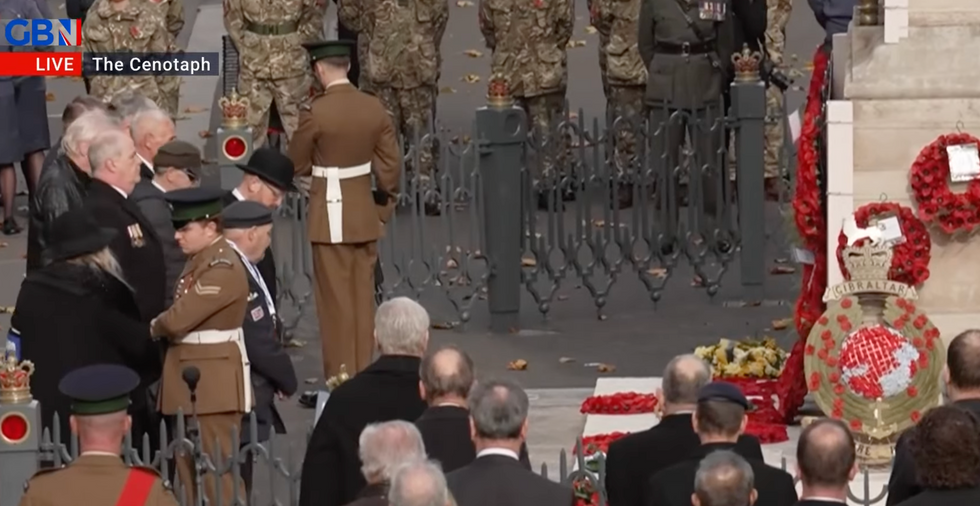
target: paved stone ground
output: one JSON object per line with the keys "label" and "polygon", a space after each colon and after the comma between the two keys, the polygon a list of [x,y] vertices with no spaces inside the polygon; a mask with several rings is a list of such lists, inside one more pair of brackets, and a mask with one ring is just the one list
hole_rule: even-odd
{"label": "paved stone ground", "polygon": [[[456,343],[473,355],[483,375],[512,377],[532,390],[531,456],[536,465],[547,463],[553,477],[560,449],[570,447],[575,436],[580,434],[585,420],[578,412],[579,402],[591,392],[599,375],[593,363],[614,364],[617,376],[656,376],[670,357],[719,338],[772,335],[787,347],[795,337],[785,331],[770,331],[772,320],[789,317],[798,280],[796,275],[768,276],[765,303],[755,307],[742,300],[738,285],[738,265],[735,261],[724,276],[720,294],[711,301],[703,291],[689,286],[692,273],[688,267],[679,267],[665,291],[663,300],[655,309],[646,288],[630,273],[621,275],[610,293],[604,319],[599,319],[593,299],[574,273],[562,284],[547,320],[540,316],[527,290],[522,293],[522,323],[518,333],[494,336],[487,331],[487,308],[481,299],[474,302],[471,320],[459,329],[433,331],[433,345]],[[483,104],[489,61],[476,29],[476,10],[470,1],[451,2],[451,19],[443,46],[444,66],[439,107],[441,125],[452,134],[469,133],[474,109]],[[586,41],[584,46],[569,50],[569,102],[573,108],[581,108],[585,118],[601,117],[604,107],[596,56],[597,36],[587,32],[588,17],[584,0],[577,1],[575,40]],[[205,145],[200,132],[216,128],[219,119],[214,102],[220,82],[214,77],[185,78],[180,107],[190,109],[178,123],[178,137]],[[220,3],[214,0],[185,0],[187,23],[180,41],[191,51],[219,51],[222,26]],[[293,332],[306,345],[291,349],[299,377],[312,387],[322,381],[316,323],[311,301]],[[0,306],[13,306],[22,276],[27,235],[0,238]],[[822,37],[805,1],[797,0],[789,29],[789,54],[799,55],[801,67]],[[297,461],[313,413],[288,400],[281,405],[290,433],[283,442],[297,449],[287,460]],[[54,139],[60,132],[59,116],[67,100],[84,91],[80,80],[49,79],[49,116]],[[772,235],[767,254],[769,264],[786,255],[781,213],[775,206],[767,211],[766,229]],[[458,320],[440,287],[426,286],[418,295],[432,312],[434,321]],[[530,363],[526,371],[507,371],[507,362],[521,358]],[[430,220],[435,234],[424,243],[440,248],[438,219]],[[804,95],[797,90],[788,97],[790,111],[799,106]],[[408,219],[393,236],[413,237]],[[467,73],[481,77],[475,85],[462,82]],[[472,48],[485,53],[476,59],[463,53]],[[299,295],[307,290],[302,281],[293,284]],[[6,329],[10,317],[0,314],[0,326]],[[809,74],[804,73],[797,84],[805,88]],[[52,6],[63,12],[64,5],[52,0]],[[281,228],[279,236],[289,235],[289,228]],[[26,210],[23,196],[18,203]],[[398,251],[407,247],[398,241]],[[280,483],[275,490],[285,493]]]}

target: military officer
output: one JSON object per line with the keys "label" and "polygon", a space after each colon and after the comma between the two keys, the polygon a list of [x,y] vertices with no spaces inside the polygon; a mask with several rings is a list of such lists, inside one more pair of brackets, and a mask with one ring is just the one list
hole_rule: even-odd
{"label": "military officer", "polygon": [[574,0],[536,0],[530,3],[519,0],[479,0],[479,26],[488,48],[492,50],[491,74],[506,79],[510,93],[527,113],[529,130],[541,150],[536,168],[541,169],[534,176],[539,192],[539,206],[547,205],[547,194],[556,187],[560,178],[569,168],[570,140],[558,133],[556,127],[565,109],[565,96],[567,85],[567,46],[574,28]]}
{"label": "military officer", "polygon": [[[170,47],[169,41],[170,37],[165,24],[165,13],[148,2],[140,0],[96,0],[83,24],[82,33],[84,51],[88,53],[110,53],[121,52],[144,53],[167,53]],[[118,94],[128,90],[139,93],[158,104],[162,101],[156,76],[148,75],[122,76],[118,75],[92,75],[91,79],[91,94],[107,102],[111,100]]]}
{"label": "military officer", "polygon": [[[256,443],[268,441],[272,429],[278,434],[286,434],[286,429],[273,400],[277,395],[281,398],[293,395],[297,389],[297,379],[292,362],[278,338],[276,326],[276,307],[257,265],[269,248],[273,223],[272,211],[258,202],[240,201],[227,206],[222,213],[226,237],[230,245],[238,254],[248,274],[249,291],[247,312],[242,327],[251,369],[251,380],[255,399]],[[251,492],[252,478],[252,469],[256,454],[252,452],[243,462],[241,474],[247,491]],[[243,420],[241,444],[245,445],[251,442],[250,416],[246,415]]]}
{"label": "military officer", "polygon": [[274,103],[285,132],[287,143],[297,129],[300,107],[309,101],[312,78],[306,56],[301,44],[321,39],[326,8],[325,0],[224,0],[224,24],[238,51],[240,69],[238,87],[239,92],[249,99],[248,122],[252,129],[255,147],[261,147],[266,141],[271,107]]}
{"label": "military officer", "polygon": [[[653,169],[679,190],[680,184],[677,168],[685,166],[694,171],[688,179],[700,178],[704,215],[713,215],[717,206],[718,182],[724,168],[718,154],[724,138],[723,112],[723,94],[730,71],[730,58],[734,51],[734,25],[731,14],[730,0],[643,0],[639,17],[639,52],[649,72],[644,103],[649,109],[650,132],[660,132],[653,137],[651,158],[657,166]],[[688,134],[691,138],[695,155],[689,164],[680,159],[682,147]],[[676,234],[677,224],[673,219],[666,226],[669,234]],[[693,194],[690,206],[699,202]]]}
{"label": "military officer", "polygon": [[617,201],[620,208],[631,207],[633,194],[631,182],[639,171],[634,166],[636,159],[636,133],[643,120],[643,97],[647,75],[647,71],[640,56],[637,43],[638,21],[641,0],[591,0],[590,11],[591,23],[600,35],[599,58],[607,100],[606,110],[609,124],[613,129],[613,163],[617,193]]}
{"label": "military officer", "polygon": [[[166,193],[166,198],[172,205],[176,241],[189,259],[176,285],[173,305],[151,322],[151,335],[165,338],[169,344],[164,363],[159,400],[160,411],[165,415],[196,412],[199,423],[202,451],[216,460],[219,448],[226,459],[238,441],[232,441],[233,430],[240,429],[242,415],[252,409],[253,401],[248,357],[243,338],[242,323],[245,317],[249,291],[246,271],[239,257],[223,236],[221,218],[223,191],[218,188],[189,188]],[[211,504],[217,504],[217,487],[221,487],[221,496],[225,501],[246,498],[241,487],[235,488],[232,474],[224,474],[217,481],[212,473],[204,477],[205,491],[197,490],[192,455],[187,452],[175,458],[178,473],[187,493],[187,504],[203,491]],[[182,379],[183,369],[195,365],[200,371],[200,380],[196,389],[196,405],[192,405],[189,388]]]}
{"label": "military officer", "polygon": [[[424,2],[404,2],[396,0],[338,0],[338,14],[343,25],[366,33],[368,58],[364,62],[364,73],[370,90],[378,97],[393,116],[396,129],[404,141],[404,146],[415,148],[415,154],[407,160],[408,167],[418,175],[418,193],[426,198],[424,206],[428,215],[437,215],[440,210],[436,181],[436,159],[438,152],[434,137],[434,124],[441,60],[440,49],[449,16],[448,0],[432,0]],[[383,11],[385,16],[369,15]]]}
{"label": "military officer", "polygon": [[130,404],[130,394],[139,386],[140,378],[136,372],[122,365],[101,364],[83,367],[70,372],[63,377],[59,385],[60,392],[71,400],[72,414],[69,421],[72,432],[78,435],[79,455],[68,467],[38,471],[27,483],[19,506],[77,504],[122,504],[136,506],[176,506],[178,503],[156,470],[151,467],[127,466],[119,455],[125,436],[130,431],[131,421],[126,412]]}
{"label": "military officer", "polygon": [[[352,41],[329,41],[306,45],[324,91],[302,115],[299,130],[289,146],[289,154],[300,176],[313,175],[309,201],[309,237],[312,244],[316,300],[323,349],[324,375],[338,375],[342,363],[351,371],[360,371],[372,361],[375,301],[374,295],[374,272],[378,255],[377,242],[383,235],[384,225],[393,213],[400,174],[400,151],[391,118],[378,98],[358,91],[346,78],[353,45]],[[372,188],[372,174],[378,190],[385,198],[376,202]]]}

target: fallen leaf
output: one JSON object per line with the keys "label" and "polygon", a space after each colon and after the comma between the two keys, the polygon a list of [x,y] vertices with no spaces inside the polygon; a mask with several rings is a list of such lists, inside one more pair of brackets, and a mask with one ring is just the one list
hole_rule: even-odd
{"label": "fallen leaf", "polygon": [[476,74],[465,74],[460,80],[469,84],[474,84],[480,81],[480,76]]}
{"label": "fallen leaf", "polygon": [[315,383],[319,382],[319,379],[315,377],[311,377],[304,380],[306,384],[315,384]]}
{"label": "fallen leaf", "polygon": [[560,358],[559,359],[559,363],[564,364],[575,362],[575,359],[570,357],[562,357]]}
{"label": "fallen leaf", "polygon": [[522,267],[535,267],[537,264],[535,259],[534,258],[522,257],[521,262]]}
{"label": "fallen leaf", "polygon": [[292,339],[285,342],[283,346],[290,348],[299,348],[303,347],[307,344],[304,340],[296,339]]}
{"label": "fallen leaf", "polygon": [[455,3],[459,7],[471,7],[475,4],[471,1],[467,0],[460,0]]}
{"label": "fallen leaf", "polygon": [[0,242],[0,248],[5,248],[9,246],[10,245],[6,242]]}
{"label": "fallen leaf", "polygon": [[588,26],[586,26],[585,31],[589,34],[594,34],[598,31],[597,30],[594,26],[590,25]]}
{"label": "fallen leaf", "polygon": [[770,271],[770,273],[775,275],[790,274],[795,273],[796,269],[794,267],[783,265],[778,265],[773,267]]}
{"label": "fallen leaf", "polygon": [[435,321],[430,323],[430,327],[434,329],[443,330],[450,330],[456,327],[457,322],[441,321]]}
{"label": "fallen leaf", "polygon": [[209,131],[207,130],[203,130],[198,132],[199,137],[203,138],[207,138],[212,137],[213,134]]}
{"label": "fallen leaf", "polygon": [[453,94],[457,92],[454,88],[446,86],[441,88],[440,91],[441,94]]}
{"label": "fallen leaf", "polygon": [[445,269],[450,270],[458,268],[458,262],[454,259],[451,258],[446,261],[446,264]]}
{"label": "fallen leaf", "polygon": [[774,330],[782,330],[787,328],[794,322],[793,318],[785,318],[783,319],[779,319],[771,321],[771,328]]}
{"label": "fallen leaf", "polygon": [[657,268],[652,268],[647,270],[647,273],[659,279],[665,279],[668,274],[668,270],[665,268],[659,267]]}
{"label": "fallen leaf", "polygon": [[526,370],[528,366],[528,361],[521,359],[516,360],[512,361],[507,364],[507,370],[522,371]]}
{"label": "fallen leaf", "polygon": [[812,61],[804,64],[803,68],[807,71],[813,71],[814,67],[814,65]]}
{"label": "fallen leaf", "polygon": [[55,101],[56,99],[56,97],[54,93],[52,92],[47,92],[46,95],[46,101],[51,102]]}
{"label": "fallen leaf", "polygon": [[584,40],[570,40],[567,44],[567,48],[572,48],[583,47],[587,45],[587,42]]}
{"label": "fallen leaf", "polygon": [[692,288],[693,287],[699,287],[704,286],[704,282],[702,278],[699,276],[695,275],[691,283]]}
{"label": "fallen leaf", "polygon": [[209,108],[201,106],[188,106],[183,109],[184,113],[192,114],[204,112],[209,110]]}
{"label": "fallen leaf", "polygon": [[569,296],[567,295],[562,294],[557,296],[557,300],[559,301],[563,301],[568,300]]}
{"label": "fallen leaf", "polygon": [[787,258],[777,258],[773,261],[777,264],[784,264],[789,263],[789,259]]}
{"label": "fallen leaf", "polygon": [[610,373],[616,371],[616,366],[612,365],[613,364],[600,363],[596,368],[599,373]]}
{"label": "fallen leaf", "polygon": [[473,49],[470,49],[465,51],[464,50],[463,54],[472,58],[479,58],[483,56],[483,53],[477,50]]}

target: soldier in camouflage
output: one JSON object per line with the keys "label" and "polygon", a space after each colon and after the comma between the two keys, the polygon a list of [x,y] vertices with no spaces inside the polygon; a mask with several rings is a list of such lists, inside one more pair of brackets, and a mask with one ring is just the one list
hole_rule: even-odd
{"label": "soldier in camouflage", "polygon": [[300,108],[309,102],[313,80],[307,52],[300,44],[322,40],[323,20],[327,6],[323,0],[224,0],[224,21],[226,29],[239,53],[240,71],[237,91],[249,100],[248,123],[253,131],[254,147],[261,147],[266,141],[271,107],[274,101],[285,132],[287,143],[298,126]]}
{"label": "soldier in camouflage", "polygon": [[[183,0],[148,0],[149,4],[158,8],[163,12],[166,29],[169,36],[168,40],[169,52],[174,53],[181,51],[177,45],[176,40],[185,25]],[[157,76],[157,83],[160,94],[160,99],[157,105],[175,119],[178,115],[179,103],[179,92],[182,80],[180,76],[172,75]]]}
{"label": "soldier in camouflage", "polygon": [[[169,41],[171,36],[167,31],[164,12],[143,0],[97,0],[89,11],[82,28],[83,48],[86,53],[105,53],[122,52],[145,53],[166,53],[170,46]],[[162,103],[157,78],[151,75],[119,76],[96,75],[91,77],[91,94],[107,102],[111,101],[116,95],[128,90],[142,95],[158,104]]]}
{"label": "soldier in camouflage", "polygon": [[565,96],[567,85],[567,59],[566,48],[574,28],[574,0],[479,0],[479,26],[488,47],[493,52],[491,68],[492,74],[506,80],[511,94],[527,113],[530,131],[539,149],[536,167],[541,171],[533,176],[537,183],[539,208],[547,206],[549,191],[559,185],[560,178],[569,168],[569,139],[557,132],[555,128],[565,109]]}
{"label": "soldier in camouflage", "polygon": [[[777,86],[769,85],[766,91],[766,111],[764,169],[767,199],[779,201],[781,194],[783,169],[784,125],[785,116],[783,94]],[[784,62],[786,28],[792,11],[792,0],[766,0],[767,14],[767,23],[765,35],[765,48],[767,55],[774,67],[781,67]]]}
{"label": "soldier in camouflage", "polygon": [[417,174],[419,194],[427,196],[424,203],[426,214],[437,215],[440,209],[436,181],[436,162],[437,150],[433,135],[441,60],[439,49],[449,18],[448,0],[338,0],[338,16],[341,23],[358,34],[358,50],[366,53],[366,58],[361,58],[361,80],[366,82],[369,90],[378,97],[392,116],[395,127],[404,140],[404,146],[413,152],[407,168]]}
{"label": "soldier in camouflage", "polygon": [[606,110],[613,129],[613,164],[616,174],[616,199],[620,209],[632,206],[632,184],[638,172],[635,167],[636,157],[636,132],[643,122],[643,100],[647,78],[647,72],[639,52],[637,39],[639,15],[641,0],[591,0],[590,11],[591,23],[600,35],[599,58],[607,100]]}

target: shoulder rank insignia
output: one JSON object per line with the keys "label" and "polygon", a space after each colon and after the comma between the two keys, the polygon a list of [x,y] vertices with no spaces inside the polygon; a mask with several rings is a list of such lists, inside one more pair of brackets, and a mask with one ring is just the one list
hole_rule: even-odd
{"label": "shoulder rank insignia", "polygon": [[258,293],[256,292],[252,292],[248,294],[247,300],[248,302],[252,302],[253,301],[258,297]]}
{"label": "shoulder rank insignia", "polygon": [[216,258],[209,263],[209,267],[221,266],[232,267],[233,263],[229,260],[224,258]]}
{"label": "shoulder rank insignia", "polygon": [[221,290],[221,287],[216,285],[214,286],[208,286],[202,285],[199,279],[194,285],[194,292],[199,295],[206,296],[214,296],[220,294]]}

